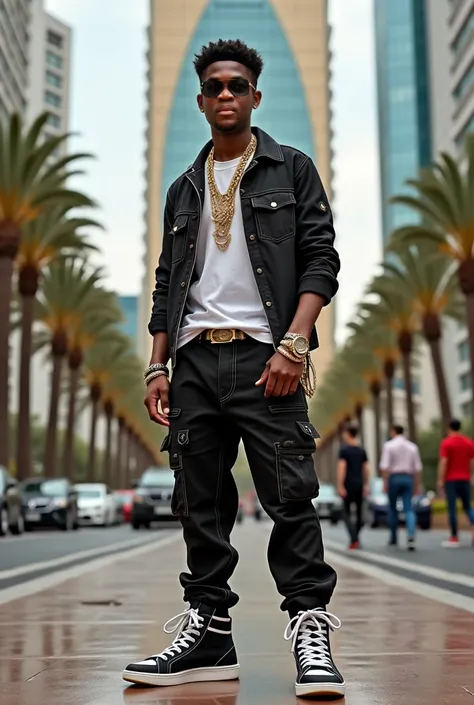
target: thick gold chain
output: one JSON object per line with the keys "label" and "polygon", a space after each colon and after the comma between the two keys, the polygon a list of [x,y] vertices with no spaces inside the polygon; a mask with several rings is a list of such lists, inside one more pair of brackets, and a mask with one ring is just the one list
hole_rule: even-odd
{"label": "thick gold chain", "polygon": [[215,229],[213,234],[216,244],[220,250],[225,251],[229,246],[231,239],[230,229],[232,224],[235,210],[235,194],[243,175],[248,161],[251,155],[255,151],[257,143],[255,135],[252,135],[250,142],[248,146],[240,159],[229,186],[228,191],[224,194],[220,193],[215,180],[214,169],[214,147],[212,148],[207,160],[207,170],[211,207],[212,219],[215,225]]}

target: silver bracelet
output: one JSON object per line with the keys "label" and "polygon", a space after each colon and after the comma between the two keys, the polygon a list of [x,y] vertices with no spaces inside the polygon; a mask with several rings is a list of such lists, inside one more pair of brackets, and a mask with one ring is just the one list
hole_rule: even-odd
{"label": "silver bracelet", "polygon": [[160,363],[153,363],[146,368],[143,374],[144,379],[145,379],[153,372],[159,371],[163,371],[165,374],[169,375],[169,370],[166,364]]}
{"label": "silver bracelet", "polygon": [[163,370],[157,370],[153,372],[152,372],[146,377],[144,381],[146,386],[148,386],[150,382],[160,376],[164,376],[168,377],[167,371]]}

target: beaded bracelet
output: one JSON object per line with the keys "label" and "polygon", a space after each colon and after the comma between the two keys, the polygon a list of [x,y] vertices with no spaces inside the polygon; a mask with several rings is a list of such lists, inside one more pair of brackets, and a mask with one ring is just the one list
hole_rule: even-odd
{"label": "beaded bracelet", "polygon": [[166,364],[160,363],[154,363],[145,369],[145,370],[143,374],[144,379],[146,379],[150,373],[157,371],[161,371],[165,372],[165,374],[169,375],[169,370]]}
{"label": "beaded bracelet", "polygon": [[167,371],[163,370],[157,370],[153,372],[152,372],[146,377],[144,381],[146,386],[148,386],[150,382],[160,376],[164,376],[168,377]]}

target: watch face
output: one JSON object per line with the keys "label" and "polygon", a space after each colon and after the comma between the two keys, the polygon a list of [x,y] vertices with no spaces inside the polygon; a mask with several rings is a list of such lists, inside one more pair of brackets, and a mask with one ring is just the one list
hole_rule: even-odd
{"label": "watch face", "polygon": [[306,340],[303,336],[298,336],[294,341],[294,348],[296,352],[300,355],[305,355],[308,351],[308,344]]}

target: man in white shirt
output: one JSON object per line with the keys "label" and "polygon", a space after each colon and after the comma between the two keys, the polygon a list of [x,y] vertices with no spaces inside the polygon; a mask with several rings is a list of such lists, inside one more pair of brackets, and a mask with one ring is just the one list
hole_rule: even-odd
{"label": "man in white shirt", "polygon": [[399,519],[397,505],[398,498],[402,499],[408,539],[408,549],[412,552],[415,548],[416,517],[412,504],[412,497],[419,493],[422,467],[418,446],[405,437],[403,426],[396,425],[390,430],[391,440],[384,444],[380,465],[380,469],[384,480],[384,490],[388,494],[389,504],[389,515],[390,537],[389,545],[398,545],[398,529]]}
{"label": "man in white shirt", "polygon": [[[315,321],[336,292],[340,262],[334,246],[334,231],[329,203],[312,160],[298,150],[280,144],[250,122],[253,109],[258,109],[262,96],[256,85],[263,65],[260,55],[241,42],[220,40],[203,48],[194,63],[201,84],[197,104],[211,126],[212,141],[205,145],[192,166],[169,188],[165,210],[163,248],[158,266],[149,331],[153,337],[152,359],[144,375],[147,388],[146,405],[151,419],[171,430],[161,449],[170,451],[170,466],[176,474],[172,506],[183,527],[189,571],[179,576],[189,608],[168,623],[167,632],[179,631],[170,648],[127,667],[122,675],[126,681],[157,686],[239,678],[239,669],[229,612],[239,599],[229,584],[239,556],[229,540],[238,513],[238,494],[232,471],[242,439],[261,504],[275,524],[267,553],[271,570],[289,617],[285,638],[291,642],[296,664],[295,694],[307,696],[342,696],[346,685],[331,656],[329,632],[342,624],[326,609],[336,584],[336,572],[324,560],[321,530],[312,500],[319,492],[313,461],[317,431],[309,421],[307,399],[315,388],[309,352],[317,346]],[[168,359],[172,359],[173,375],[169,385]]]}

